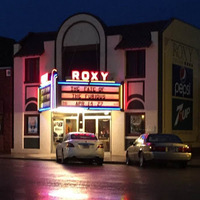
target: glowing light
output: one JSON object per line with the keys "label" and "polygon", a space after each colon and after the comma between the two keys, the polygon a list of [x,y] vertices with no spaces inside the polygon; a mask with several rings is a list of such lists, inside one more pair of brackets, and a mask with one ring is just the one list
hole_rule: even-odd
{"label": "glowing light", "polygon": [[79,107],[87,109],[89,109],[92,107],[97,110],[100,108],[104,110],[121,110],[123,106],[121,105],[123,101],[122,100],[122,94],[119,94],[124,90],[120,89],[121,85],[120,83],[110,82],[94,81],[88,82],[90,81],[68,81],[66,82],[58,82],[59,85],[61,85],[61,106],[66,107]]}
{"label": "glowing light", "polygon": [[92,110],[117,110],[115,111],[120,110],[121,110],[121,108],[111,107],[90,107],[87,109]]}
{"label": "glowing light", "polygon": [[109,115],[110,113],[111,112],[108,111],[104,112],[104,115]]}
{"label": "glowing light", "polygon": [[87,92],[98,92],[102,94],[103,92],[106,93],[110,93],[114,94],[115,93],[119,93],[119,87],[114,87],[110,86],[110,87],[108,86],[104,87],[96,85],[92,86],[88,85],[87,86],[83,85],[65,85],[65,84],[61,86],[61,91],[64,92],[84,92],[82,93]]}
{"label": "glowing light", "polygon": [[127,108],[127,83],[124,83],[124,110],[128,109]]}
{"label": "glowing light", "polygon": [[65,107],[59,106],[61,107],[58,107],[54,109],[52,109],[53,112],[68,113],[82,113],[83,111],[84,109],[85,111],[85,108],[77,107]]}
{"label": "glowing light", "polygon": [[108,72],[101,72],[102,77],[105,82],[107,80]]}
{"label": "glowing light", "polygon": [[58,82],[58,84],[65,85],[88,85],[88,82],[82,81],[84,82],[72,82],[68,81],[66,82]]}
{"label": "glowing light", "polygon": [[90,81],[94,80],[98,80],[98,75],[100,74],[104,82],[105,81],[106,81],[108,76],[108,72],[105,72],[101,71],[100,73],[97,71],[93,72],[95,71],[84,71],[80,72],[76,70],[72,70],[72,79],[75,80],[88,80],[86,81],[92,80]]}
{"label": "glowing light", "polygon": [[48,73],[45,73],[45,74],[41,76],[41,84],[45,84],[48,80]]}
{"label": "glowing light", "polygon": [[119,86],[122,84],[118,83],[110,83],[106,81],[107,82],[90,82],[90,85],[95,85],[108,86]]}
{"label": "glowing light", "polygon": [[141,116],[143,120],[145,117],[144,115]]}
{"label": "glowing light", "polygon": [[50,110],[50,107],[46,108],[43,108],[39,109],[39,112]]}
{"label": "glowing light", "polygon": [[91,72],[92,76],[91,81],[95,81],[94,80],[98,81],[97,74],[98,76],[98,72]]}
{"label": "glowing light", "polygon": [[38,88],[38,109],[41,113],[41,111],[45,111],[50,109],[50,103],[51,99],[50,98],[51,89],[51,85],[50,83],[44,86],[42,86]]}
{"label": "glowing light", "polygon": [[121,84],[120,89],[120,108],[123,109],[123,86]]}
{"label": "glowing light", "polygon": [[52,109],[56,107],[56,85],[57,71],[56,69],[53,69],[51,75],[51,109]]}
{"label": "glowing light", "polygon": [[67,189],[63,189],[53,190],[49,192],[49,196],[57,198],[68,199],[70,200],[75,199],[79,199],[83,200],[85,199],[89,199],[89,196],[86,194],[82,193],[76,189],[70,188],[65,188]]}
{"label": "glowing light", "polygon": [[72,106],[77,107],[75,106],[82,107],[108,107],[112,108],[112,107],[114,108],[119,107],[119,101],[103,101],[99,100],[99,101],[92,100],[88,100],[84,99],[85,100],[80,100],[76,99],[78,100],[61,100],[61,106],[65,106],[74,107]]}
{"label": "glowing light", "polygon": [[51,82],[47,82],[45,85],[41,85],[39,88],[39,89],[43,89],[44,88],[51,85]]}

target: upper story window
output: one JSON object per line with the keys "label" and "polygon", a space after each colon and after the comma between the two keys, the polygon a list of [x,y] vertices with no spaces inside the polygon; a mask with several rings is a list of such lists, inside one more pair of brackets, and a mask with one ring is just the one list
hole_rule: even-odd
{"label": "upper story window", "polygon": [[145,50],[136,50],[132,51],[126,51],[126,78],[144,78],[145,76]]}
{"label": "upper story window", "polygon": [[99,71],[100,69],[99,44],[95,44],[97,45],[88,45],[69,47],[65,47],[63,48],[62,61],[62,78],[64,79],[69,76],[71,76],[71,71],[73,70],[84,71],[82,70],[95,71]]}
{"label": "upper story window", "polygon": [[27,58],[29,59],[25,59],[25,83],[39,83],[39,58]]}

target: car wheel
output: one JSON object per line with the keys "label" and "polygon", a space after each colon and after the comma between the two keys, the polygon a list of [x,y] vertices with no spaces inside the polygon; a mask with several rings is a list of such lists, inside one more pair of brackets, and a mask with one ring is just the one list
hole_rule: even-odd
{"label": "car wheel", "polygon": [[59,163],[60,161],[59,157],[58,159],[58,154],[56,149],[56,162]]}
{"label": "car wheel", "polygon": [[127,151],[126,158],[126,165],[131,165],[132,164],[128,154],[128,153]]}
{"label": "car wheel", "polygon": [[140,152],[139,157],[139,165],[140,167],[144,167],[145,165],[145,161],[144,156],[142,152]]}
{"label": "car wheel", "polygon": [[97,166],[98,165],[100,166],[103,165],[103,159],[101,158],[100,158],[96,159]]}

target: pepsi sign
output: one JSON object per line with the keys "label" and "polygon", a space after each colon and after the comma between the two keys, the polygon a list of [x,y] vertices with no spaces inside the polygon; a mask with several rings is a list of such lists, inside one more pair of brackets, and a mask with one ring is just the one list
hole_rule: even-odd
{"label": "pepsi sign", "polygon": [[189,100],[172,99],[172,129],[175,130],[192,130],[193,128],[193,102]]}
{"label": "pepsi sign", "polygon": [[172,96],[178,97],[189,98],[193,99],[193,70],[189,68],[184,67],[173,64],[173,72],[172,89]]}

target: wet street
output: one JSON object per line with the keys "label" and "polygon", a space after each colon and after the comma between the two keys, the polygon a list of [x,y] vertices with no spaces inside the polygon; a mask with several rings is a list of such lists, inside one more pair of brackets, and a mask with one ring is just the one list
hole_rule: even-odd
{"label": "wet street", "polygon": [[185,169],[180,169],[175,166],[160,168],[156,166],[152,166],[142,169],[136,166],[130,166],[115,164],[105,164],[101,166],[81,164],[76,164],[62,165],[52,161],[15,160],[13,159],[0,159],[0,200],[40,200],[67,199],[72,200],[76,199],[87,200],[138,200],[173,200],[177,199],[198,200],[200,199],[200,168],[193,168],[189,167]]}

